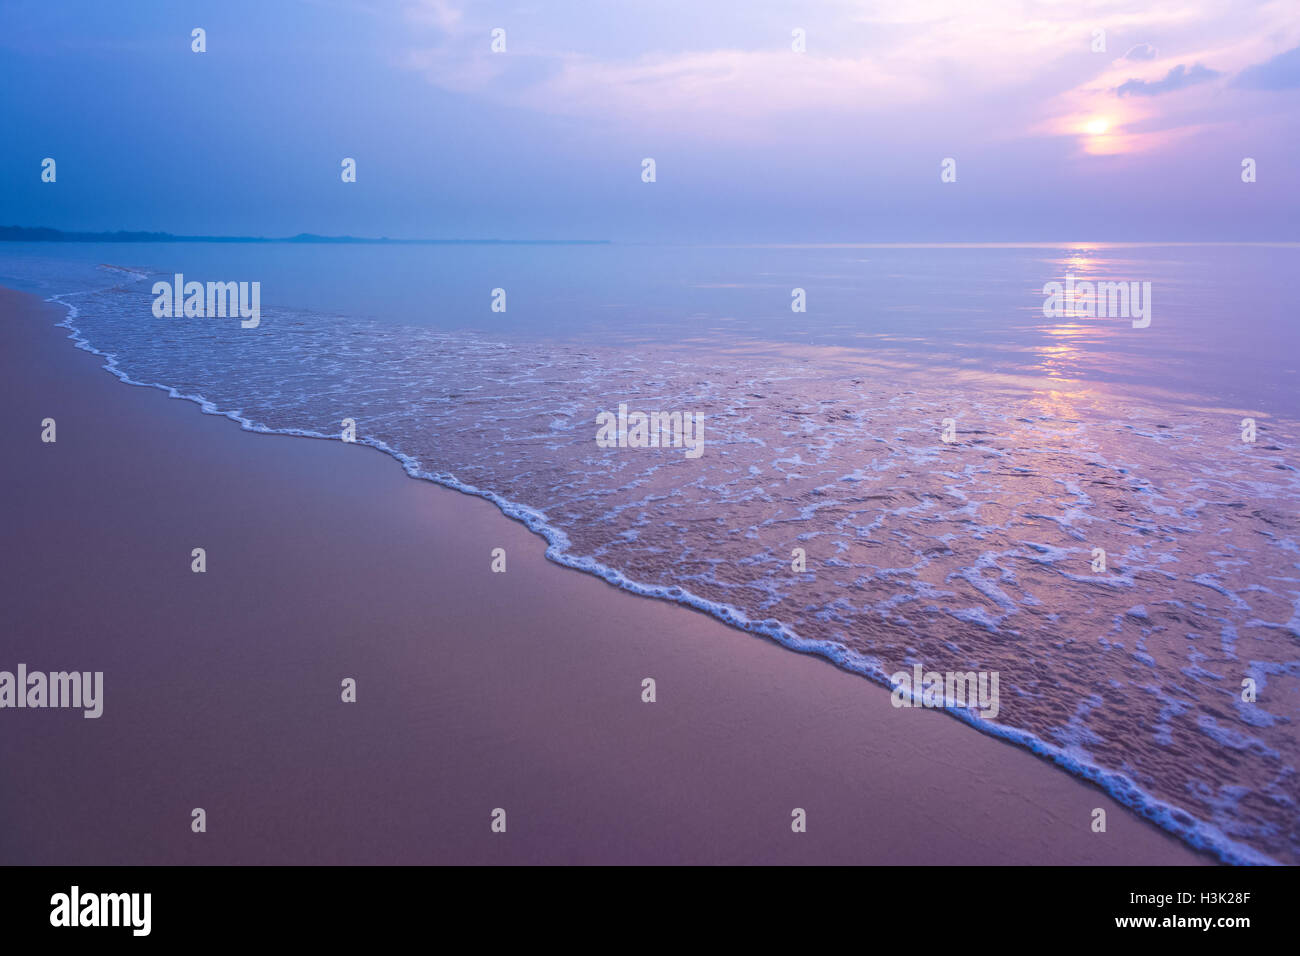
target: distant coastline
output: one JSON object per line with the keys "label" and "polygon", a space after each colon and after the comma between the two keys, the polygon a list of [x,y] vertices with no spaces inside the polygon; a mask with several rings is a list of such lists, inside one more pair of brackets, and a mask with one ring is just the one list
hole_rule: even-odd
{"label": "distant coastline", "polygon": [[585,245],[608,244],[610,240],[572,239],[439,239],[427,238],[405,239],[383,237],[323,236],[304,232],[291,237],[200,236],[185,236],[162,232],[119,231],[113,232],[72,232],[42,227],[0,226],[0,241],[21,242],[210,243],[287,243],[310,244],[472,245]]}

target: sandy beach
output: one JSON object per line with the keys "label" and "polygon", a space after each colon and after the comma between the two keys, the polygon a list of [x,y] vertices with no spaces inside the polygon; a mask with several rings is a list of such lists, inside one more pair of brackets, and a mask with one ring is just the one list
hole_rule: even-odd
{"label": "sandy beach", "polygon": [[[366,446],[253,433],[156,389],[123,385],[55,326],[64,310],[15,291],[0,291],[0,353],[11,424],[3,474],[5,607],[0,667],[104,672],[103,716],[91,721],[75,710],[8,710],[0,714],[0,862],[13,864],[472,863],[1200,864],[1213,862],[1067,772],[939,712],[893,708],[887,691],[814,657],[802,656],[675,604],[641,598],[544,560],[545,543],[487,502],[409,478],[396,461]],[[791,832],[792,809],[807,810],[807,833]],[[57,443],[42,444],[40,422],[57,421]],[[491,573],[491,551],[506,550],[508,572]],[[192,809],[206,810],[207,833],[191,833]],[[206,549],[207,572],[191,572],[193,548]],[[1092,810],[1107,811],[1107,833],[1092,833]],[[357,702],[340,700],[343,679],[356,679]],[[491,830],[493,809],[506,809],[506,833]],[[657,702],[640,699],[646,677],[656,680]]]}

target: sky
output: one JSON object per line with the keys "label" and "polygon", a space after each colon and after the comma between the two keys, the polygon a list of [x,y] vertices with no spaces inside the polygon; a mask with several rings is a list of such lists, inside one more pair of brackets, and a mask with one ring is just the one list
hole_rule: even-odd
{"label": "sky", "polygon": [[[393,237],[595,239],[659,242],[1112,241],[1291,241],[1300,236],[1300,2],[1296,0],[1094,0],[948,0],[777,2],[762,0],[279,0],[2,0],[0,18],[0,225],[221,235],[344,234]],[[356,159],[356,183],[341,180],[343,158]],[[55,159],[55,183],[41,181],[46,157]],[[1256,182],[1241,181],[1245,158],[1254,159]],[[194,28],[205,30],[206,51],[192,51]],[[941,181],[942,163],[955,160],[955,182]],[[644,159],[655,160],[655,182],[643,182]],[[493,30],[504,31],[504,52],[493,51]]]}

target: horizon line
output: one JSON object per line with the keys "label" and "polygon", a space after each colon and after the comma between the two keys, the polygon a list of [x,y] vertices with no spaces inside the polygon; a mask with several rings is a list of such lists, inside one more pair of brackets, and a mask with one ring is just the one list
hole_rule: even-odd
{"label": "horizon line", "polygon": [[608,239],[466,238],[331,236],[305,232],[290,236],[239,236],[184,235],[161,231],[126,230],[106,231],[72,231],[46,227],[0,226],[0,242],[173,243],[303,244],[446,245],[474,244],[491,245],[676,245],[721,248],[792,249],[917,248],[1051,248],[1074,247],[1206,247],[1215,246],[1300,247],[1300,240],[1010,240],[937,240],[760,242],[714,241],[694,242],[677,240],[647,239],[612,240]]}
{"label": "horizon line", "polygon": [[285,237],[184,235],[162,232],[117,230],[113,231],[70,231],[46,227],[0,226],[0,241],[59,242],[251,243],[354,244],[608,244],[610,239],[594,239],[409,238],[341,236],[328,236],[311,233],[302,233]]}

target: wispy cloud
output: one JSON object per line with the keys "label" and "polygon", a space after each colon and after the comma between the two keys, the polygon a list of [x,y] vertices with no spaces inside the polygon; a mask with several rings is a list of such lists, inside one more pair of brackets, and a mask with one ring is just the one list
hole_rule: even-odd
{"label": "wispy cloud", "polygon": [[1132,61],[1146,61],[1155,59],[1158,54],[1158,50],[1149,43],[1140,43],[1130,48],[1125,54],[1124,59]]}
{"label": "wispy cloud", "polygon": [[1190,69],[1182,64],[1173,67],[1161,80],[1149,81],[1131,78],[1116,88],[1116,94],[1121,97],[1129,95],[1154,96],[1179,90],[1215,79],[1223,74],[1219,71],[1213,70],[1197,62]]}
{"label": "wispy cloud", "polygon": [[450,0],[407,0],[404,10],[406,18],[413,23],[433,26],[441,31],[454,31],[463,21],[463,13],[461,8]]}
{"label": "wispy cloud", "polygon": [[1300,47],[1296,47],[1280,54],[1263,63],[1249,67],[1242,71],[1233,82],[1234,86],[1245,89],[1277,91],[1300,88]]}
{"label": "wispy cloud", "polygon": [[[1175,126],[1199,131],[1221,119],[1187,112],[1185,98],[1163,96],[1259,64],[1243,73],[1237,85],[1258,89],[1291,88],[1300,72],[1300,56],[1259,63],[1268,43],[1300,33],[1285,4],[1269,0],[1252,7],[1225,7],[1214,0],[1100,0],[1092,5],[1035,0],[915,0],[907,4],[825,0],[786,10],[729,0],[703,6],[668,0],[649,8],[620,8],[618,33],[586,7],[556,0],[541,9],[525,2],[456,6],[449,0],[407,0],[408,46],[400,62],[440,88],[504,105],[643,131],[659,126],[676,134],[736,140],[780,134],[789,121],[887,124],[898,135],[952,136],[981,117],[983,139],[1068,135],[1096,127],[1096,115],[1106,112],[1107,140],[1126,149],[1166,142]],[[500,25],[510,33],[509,53],[495,56],[489,51],[489,32]],[[1095,29],[1104,29],[1117,52],[1099,57],[1089,49]],[[807,53],[792,52],[789,34],[794,26],[807,29]],[[1118,110],[1115,97],[1145,106]]]}

